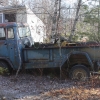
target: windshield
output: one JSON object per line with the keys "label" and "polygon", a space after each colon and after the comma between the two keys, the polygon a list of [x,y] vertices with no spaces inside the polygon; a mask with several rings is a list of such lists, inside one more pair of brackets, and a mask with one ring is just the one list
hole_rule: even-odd
{"label": "windshield", "polygon": [[19,38],[20,36],[21,38],[24,37],[31,36],[31,34],[29,28],[30,27],[18,27],[19,34]]}

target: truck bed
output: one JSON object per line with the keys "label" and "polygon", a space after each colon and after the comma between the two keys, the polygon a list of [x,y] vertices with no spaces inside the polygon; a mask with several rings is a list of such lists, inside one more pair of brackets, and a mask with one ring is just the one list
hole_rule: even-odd
{"label": "truck bed", "polygon": [[89,43],[89,44],[84,43],[82,44],[67,44],[66,46],[62,47],[55,46],[50,44],[50,45],[43,44],[37,48],[33,46],[34,47],[28,48],[24,48],[23,50],[24,56],[24,60],[23,58],[25,66],[27,66],[27,68],[46,68],[59,67],[63,65],[66,60],[70,56],[71,52],[77,51],[78,52],[87,52],[85,53],[89,54],[89,55],[92,60],[99,60],[100,58],[100,53],[99,55],[100,49],[100,45],[95,43],[94,44],[92,43],[93,44]]}

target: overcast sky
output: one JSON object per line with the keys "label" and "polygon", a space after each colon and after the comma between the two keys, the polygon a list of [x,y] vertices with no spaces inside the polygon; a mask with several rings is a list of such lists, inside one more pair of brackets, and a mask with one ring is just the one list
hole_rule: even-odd
{"label": "overcast sky", "polygon": [[[82,0],[82,4],[87,4],[93,6],[94,5],[98,5],[98,2],[95,2],[98,0],[92,0],[94,1],[90,0]],[[66,4],[71,6],[78,1],[76,0],[65,0],[63,1],[67,3]]]}
{"label": "overcast sky", "polygon": [[78,0],[65,0],[67,4],[68,3],[71,4],[69,3],[74,3]]}
{"label": "overcast sky", "polygon": [[72,5],[78,0],[64,0],[64,3],[65,1],[67,5]]}

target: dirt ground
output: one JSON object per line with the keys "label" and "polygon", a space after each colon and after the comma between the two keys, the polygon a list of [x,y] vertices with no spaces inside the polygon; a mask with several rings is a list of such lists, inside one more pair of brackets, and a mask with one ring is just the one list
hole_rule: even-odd
{"label": "dirt ground", "polygon": [[15,75],[4,77],[6,76],[0,76],[0,100],[100,100],[100,79],[99,77],[95,79],[94,78],[87,81],[79,82],[75,80],[76,81],[72,81],[67,79],[61,80],[57,77],[43,76],[35,76],[28,74],[19,74],[16,80]]}

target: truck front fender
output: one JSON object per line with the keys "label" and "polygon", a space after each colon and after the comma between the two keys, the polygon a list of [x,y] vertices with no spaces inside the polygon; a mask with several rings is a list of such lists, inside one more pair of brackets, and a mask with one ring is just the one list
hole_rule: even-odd
{"label": "truck front fender", "polygon": [[[92,71],[94,69],[94,65],[91,58],[90,57],[88,53],[80,51],[73,51],[69,53],[65,56],[61,66],[62,66],[67,62],[68,62],[71,56],[76,55],[76,57],[77,59],[77,55],[80,55],[85,56],[86,59]],[[74,59],[73,58],[73,60],[74,60]],[[75,60],[76,60],[76,59],[75,59]]]}

